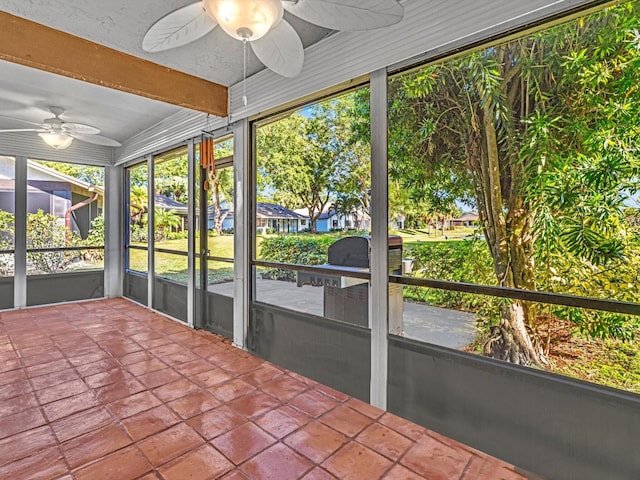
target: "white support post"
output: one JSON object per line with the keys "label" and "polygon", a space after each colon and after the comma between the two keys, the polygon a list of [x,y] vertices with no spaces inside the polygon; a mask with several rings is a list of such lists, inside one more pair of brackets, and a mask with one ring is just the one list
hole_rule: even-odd
{"label": "white support post", "polygon": [[187,176],[188,182],[187,191],[188,201],[188,267],[187,290],[187,324],[193,328],[195,324],[196,275],[195,257],[196,243],[196,201],[195,194],[196,190],[195,186],[196,172],[195,146],[193,140],[189,140],[188,145],[188,172]]}
{"label": "white support post", "polygon": [[123,194],[124,190],[124,169],[120,166],[105,166],[105,188],[104,211],[105,227],[104,250],[104,273],[105,297],[111,298],[123,295],[124,253],[124,230],[123,226],[124,216]]}
{"label": "white support post", "polygon": [[155,163],[152,155],[148,155],[147,159],[148,177],[147,175],[148,195],[147,215],[148,229],[147,237],[148,259],[148,295],[147,304],[148,308],[153,308],[153,304],[155,285],[155,252],[154,254],[155,244],[154,238],[155,230],[154,195],[155,191],[154,174],[154,167]]}
{"label": "white support post", "polygon": [[371,280],[369,290],[369,315],[371,331],[371,367],[370,404],[385,410],[387,405],[388,349],[388,190],[387,167],[387,71],[383,69],[372,73],[370,77],[371,168],[371,215],[372,219],[371,244]]}
{"label": "white support post", "polygon": [[15,186],[14,246],[14,308],[26,308],[27,300],[26,255],[27,245],[26,235],[27,223],[27,157],[19,156],[15,158],[14,170]]}
{"label": "white support post", "polygon": [[249,151],[248,142],[250,136],[248,130],[248,122],[245,118],[234,125],[234,160],[233,164],[234,174],[234,286],[233,342],[236,347],[246,349],[249,311],[249,287],[251,280],[249,276],[250,254],[249,244],[251,235],[249,217]]}

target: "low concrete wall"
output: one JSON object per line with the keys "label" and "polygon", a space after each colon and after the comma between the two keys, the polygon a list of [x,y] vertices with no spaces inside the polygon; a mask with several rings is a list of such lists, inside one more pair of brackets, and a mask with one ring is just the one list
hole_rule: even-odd
{"label": "low concrete wall", "polygon": [[0,277],[0,309],[8,309],[13,308],[14,304],[14,277]]}
{"label": "low concrete wall", "polygon": [[148,283],[147,276],[148,275],[129,271],[124,274],[124,296],[133,300],[143,305],[148,305]]}
{"label": "low concrete wall", "polygon": [[233,297],[207,292],[204,299],[204,306],[202,303],[202,297],[201,290],[197,290],[196,295],[196,327],[218,334],[233,340]]}
{"label": "low concrete wall", "polygon": [[252,306],[249,329],[248,347],[249,351],[267,360],[313,379],[331,387],[365,401],[369,401],[370,391],[370,331],[364,328],[305,314],[299,313],[269,305],[256,302]]}
{"label": "low concrete wall", "polygon": [[153,307],[154,309],[167,314],[183,322],[187,322],[187,285],[163,278],[156,277],[154,285],[154,296]]}
{"label": "low concrete wall", "polygon": [[388,407],[390,411],[525,469],[555,480],[628,480],[640,478],[640,396],[548,373],[414,341],[391,335],[389,343]]}
{"label": "low concrete wall", "polygon": [[33,275],[27,276],[27,306],[31,306],[81,300],[104,297],[104,270],[97,270],[95,271],[69,272],[44,275]]}

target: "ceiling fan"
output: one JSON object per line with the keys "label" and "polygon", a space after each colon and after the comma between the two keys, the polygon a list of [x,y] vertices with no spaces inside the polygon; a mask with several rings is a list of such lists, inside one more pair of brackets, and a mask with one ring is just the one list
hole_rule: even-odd
{"label": "ceiling fan", "polygon": [[11,132],[38,132],[38,135],[50,146],[56,149],[64,149],[70,146],[74,139],[84,142],[99,145],[115,147],[121,146],[120,142],[110,138],[100,135],[101,130],[95,127],[78,123],[71,123],[63,121],[60,116],[64,114],[65,109],[60,107],[53,106],[48,109],[55,116],[44,120],[42,124],[16,118],[0,116],[0,117],[33,125],[40,128],[0,129],[0,133]]}
{"label": "ceiling fan", "polygon": [[144,36],[142,47],[146,52],[158,52],[188,44],[202,37],[219,24],[225,32],[234,38],[250,44],[255,54],[264,65],[284,77],[294,77],[301,71],[304,60],[303,45],[296,31],[283,17],[284,10],[306,21],[332,30],[351,31],[376,29],[397,23],[403,18],[404,10],[397,0],[202,0],[169,13],[151,26]]}

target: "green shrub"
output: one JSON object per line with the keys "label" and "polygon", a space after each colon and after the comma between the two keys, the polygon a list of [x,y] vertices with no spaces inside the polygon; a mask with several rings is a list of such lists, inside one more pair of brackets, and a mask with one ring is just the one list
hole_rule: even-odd
{"label": "green shrub", "polygon": [[[496,280],[493,268],[493,262],[486,241],[479,239],[438,242],[428,242],[412,245],[405,251],[404,256],[414,258],[414,270],[412,276],[423,278],[488,285],[496,285]],[[412,286],[404,286],[404,297],[417,301],[446,308],[476,312],[480,321],[490,324],[495,323],[499,317],[499,305],[500,299],[484,296],[460,292]]]}
{"label": "green shrub", "polygon": [[[327,262],[327,254],[329,246],[336,241],[336,235],[289,235],[280,235],[263,239],[261,245],[261,256],[263,260],[284,263],[308,265],[319,265]],[[290,270],[274,269],[268,269],[263,272],[263,276],[274,279],[295,280],[295,272]]]}

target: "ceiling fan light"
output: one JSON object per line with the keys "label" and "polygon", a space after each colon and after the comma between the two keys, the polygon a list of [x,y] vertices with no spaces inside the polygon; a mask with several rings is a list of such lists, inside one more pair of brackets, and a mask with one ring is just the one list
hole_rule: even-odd
{"label": "ceiling fan light", "polygon": [[38,133],[38,135],[50,146],[56,149],[60,150],[65,149],[70,146],[73,140],[72,137],[61,133],[50,132]]}
{"label": "ceiling fan light", "polygon": [[205,11],[214,18],[227,34],[239,40],[255,41],[265,35],[271,28],[279,23],[283,16],[283,9],[281,0],[204,0]]}

